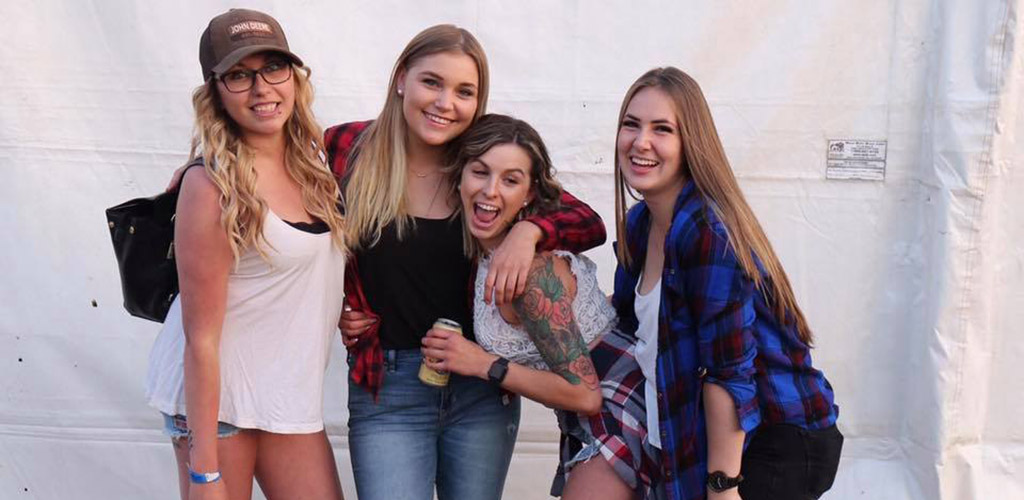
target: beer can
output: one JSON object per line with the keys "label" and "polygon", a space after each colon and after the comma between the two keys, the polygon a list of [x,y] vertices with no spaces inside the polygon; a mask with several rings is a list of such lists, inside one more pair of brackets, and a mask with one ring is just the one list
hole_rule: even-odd
{"label": "beer can", "polygon": [[[427,360],[436,361],[432,358],[425,358],[420,367],[418,376],[423,383],[432,386],[443,387],[448,384],[450,374],[446,371],[440,371],[430,368],[427,364]],[[461,325],[456,321],[445,318],[440,318],[435,321],[433,329],[442,329],[451,331],[461,335],[463,334]]]}

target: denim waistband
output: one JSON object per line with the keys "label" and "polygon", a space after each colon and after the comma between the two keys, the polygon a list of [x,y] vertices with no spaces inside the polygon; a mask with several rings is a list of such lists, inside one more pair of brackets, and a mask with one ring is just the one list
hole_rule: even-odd
{"label": "denim waistband", "polygon": [[[405,367],[411,365],[417,369],[422,362],[423,356],[420,349],[384,349],[382,352],[385,372],[394,372],[398,370],[399,366]],[[354,354],[350,352],[347,359],[350,366],[354,363]]]}

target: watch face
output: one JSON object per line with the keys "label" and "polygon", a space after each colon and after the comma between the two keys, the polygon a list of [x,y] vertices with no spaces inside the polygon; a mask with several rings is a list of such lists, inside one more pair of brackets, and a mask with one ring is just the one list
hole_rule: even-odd
{"label": "watch face", "polygon": [[495,361],[489,369],[488,372],[488,377],[491,382],[500,385],[506,375],[508,369],[507,360],[499,358],[499,360]]}
{"label": "watch face", "polygon": [[737,486],[742,480],[742,475],[733,478],[728,476],[722,471],[714,471],[708,475],[707,485],[713,492],[721,492]]}
{"label": "watch face", "polygon": [[712,490],[717,491],[721,491],[724,487],[724,474],[720,472],[713,472],[708,479],[708,483]]}

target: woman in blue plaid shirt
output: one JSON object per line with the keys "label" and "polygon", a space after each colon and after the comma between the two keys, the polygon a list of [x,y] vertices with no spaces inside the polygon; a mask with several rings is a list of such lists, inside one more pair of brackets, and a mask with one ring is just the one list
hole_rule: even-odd
{"label": "woman in blue plaid shirt", "polygon": [[[692,78],[674,67],[649,70],[629,88],[621,108],[616,147],[617,267],[613,302],[620,317],[620,331],[607,336],[590,354],[602,380],[603,412],[589,421],[591,433],[600,441],[604,460],[592,460],[574,469],[578,485],[590,485],[593,497],[629,497],[687,499],[780,499],[817,498],[831,486],[838,466],[842,437],[835,425],[838,412],[831,387],[820,371],[812,367],[809,352],[812,336],[785,273],[764,232],[744,198],[728,162],[700,87]],[[639,202],[627,210],[626,193],[640,195]]]}

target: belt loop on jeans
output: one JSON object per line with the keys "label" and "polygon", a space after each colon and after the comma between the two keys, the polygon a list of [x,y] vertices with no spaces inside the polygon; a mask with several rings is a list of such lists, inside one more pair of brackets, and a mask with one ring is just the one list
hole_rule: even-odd
{"label": "belt loop on jeans", "polygon": [[397,371],[397,351],[393,349],[389,349],[384,351],[385,363],[385,367],[387,371],[393,372]]}

